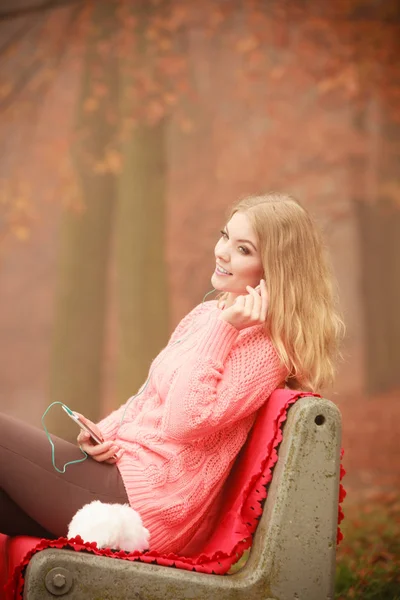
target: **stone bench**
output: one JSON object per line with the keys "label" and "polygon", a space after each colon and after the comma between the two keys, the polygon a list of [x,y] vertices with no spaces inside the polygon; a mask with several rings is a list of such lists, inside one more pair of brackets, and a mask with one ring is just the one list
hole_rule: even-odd
{"label": "stone bench", "polygon": [[48,600],[60,597],[66,600],[187,600],[334,600],[334,590],[340,473],[341,419],[339,410],[331,401],[312,396],[299,398],[288,410],[288,417],[283,429],[283,439],[279,447],[278,458],[269,487],[261,518],[254,535],[249,557],[244,567],[233,574],[219,575],[204,573],[140,562],[132,562],[70,550],[49,548],[36,553],[30,560],[25,575],[24,600]]}

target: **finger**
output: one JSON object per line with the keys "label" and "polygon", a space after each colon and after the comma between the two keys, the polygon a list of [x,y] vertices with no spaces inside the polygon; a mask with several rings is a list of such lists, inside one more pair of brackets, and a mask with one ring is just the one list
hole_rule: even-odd
{"label": "finger", "polygon": [[245,298],[245,305],[243,311],[243,315],[247,317],[251,317],[254,303],[254,297],[250,292]]}
{"label": "finger", "polygon": [[125,451],[123,450],[125,449],[119,449],[111,458],[104,461],[110,464],[114,464],[121,458]]}
{"label": "finger", "polygon": [[261,298],[260,293],[257,288],[254,288],[250,286],[246,286],[246,288],[251,295],[253,296],[254,302],[256,302],[260,304],[261,306]]}
{"label": "finger", "polygon": [[118,447],[115,443],[111,442],[106,443],[94,445],[92,447],[92,451],[91,455],[94,456],[100,457],[101,456],[107,455],[108,458],[118,451]]}
{"label": "finger", "polygon": [[234,303],[233,306],[235,310],[237,313],[241,313],[242,312],[245,305],[245,297],[241,295],[236,298]]}
{"label": "finger", "polygon": [[81,444],[81,446],[85,452],[87,452],[90,456],[95,457],[99,457],[108,453],[110,456],[118,450],[118,446],[112,441],[108,441],[101,444],[92,444],[89,442]]}
{"label": "finger", "polygon": [[257,289],[250,287],[252,286],[247,286],[246,288],[251,296],[253,300],[252,310],[251,313],[251,318],[255,320],[259,320],[260,316],[261,306],[261,299],[259,293],[255,290]]}
{"label": "finger", "polygon": [[88,441],[90,437],[90,435],[88,432],[81,430],[77,437],[77,441],[79,445]]}
{"label": "finger", "polygon": [[112,448],[110,450],[106,452],[96,456],[91,457],[98,462],[105,462],[114,463],[118,460],[117,451],[118,449],[116,450]]}
{"label": "finger", "polygon": [[79,448],[86,453],[91,456],[92,455],[93,447],[94,447],[93,444],[92,444],[88,442],[81,442],[83,443],[79,443]]}
{"label": "finger", "polygon": [[268,306],[269,297],[268,296],[268,292],[265,280],[263,279],[262,278],[260,286],[261,292],[261,314],[260,316],[262,321],[265,322],[267,316]]}

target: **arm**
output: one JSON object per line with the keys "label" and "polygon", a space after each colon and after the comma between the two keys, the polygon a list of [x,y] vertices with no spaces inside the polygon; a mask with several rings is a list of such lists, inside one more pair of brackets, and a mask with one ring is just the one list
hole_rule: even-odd
{"label": "arm", "polygon": [[[99,422],[97,426],[101,432],[105,440],[113,439],[115,437],[124,413],[125,408],[130,399],[128,399],[126,403],[121,406]],[[191,325],[194,319],[208,308],[204,303],[197,306],[181,320],[175,329],[170,338],[168,345],[176,342],[190,332]],[[135,398],[128,409],[130,418],[132,418],[132,414],[130,413],[136,400]],[[138,395],[139,397],[140,390],[139,389]]]}
{"label": "arm", "polygon": [[258,330],[245,337],[241,343],[232,351],[233,345],[240,333],[237,329],[222,319],[212,321],[205,330],[195,354],[180,371],[166,398],[166,410],[162,428],[167,435],[183,441],[190,441],[215,432],[233,424],[258,410],[284,377],[284,370],[270,341]]}
{"label": "arm", "polygon": [[172,344],[190,333],[192,328],[193,322],[198,316],[205,312],[209,311],[209,303],[201,303],[193,309],[180,321],[175,329],[172,334],[168,342],[168,345]]}
{"label": "arm", "polygon": [[111,413],[106,417],[96,424],[105,440],[114,439],[118,430],[123,413],[126,406],[126,404],[122,405],[116,410]]}

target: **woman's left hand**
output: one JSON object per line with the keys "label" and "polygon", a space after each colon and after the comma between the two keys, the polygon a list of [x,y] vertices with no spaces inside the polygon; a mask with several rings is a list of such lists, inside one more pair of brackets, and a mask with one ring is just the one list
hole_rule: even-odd
{"label": "woman's left hand", "polygon": [[222,312],[219,318],[228,322],[239,330],[256,325],[263,324],[266,319],[268,307],[268,294],[265,281],[262,279],[260,282],[260,289],[259,294],[255,289],[250,286],[246,286],[249,295],[245,295],[238,296],[232,306]]}
{"label": "woman's left hand", "polygon": [[[116,453],[122,452],[116,443],[112,440],[103,440],[101,444],[96,443],[87,431],[81,430],[77,438],[78,445],[85,453],[97,462],[104,462],[110,464],[114,464],[121,455]],[[91,421],[79,413],[76,413],[80,418],[97,436],[101,441],[103,438],[100,429]]]}

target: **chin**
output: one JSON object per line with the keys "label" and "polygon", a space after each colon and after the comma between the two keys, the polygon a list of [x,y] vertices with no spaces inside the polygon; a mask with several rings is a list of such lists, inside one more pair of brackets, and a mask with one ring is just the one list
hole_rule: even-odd
{"label": "chin", "polygon": [[218,278],[219,277],[214,274],[213,275],[211,278],[211,284],[216,291],[223,292],[228,292],[231,290],[226,289],[226,286],[221,283]]}

